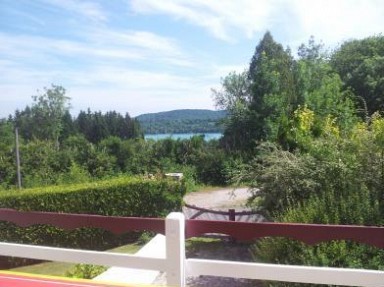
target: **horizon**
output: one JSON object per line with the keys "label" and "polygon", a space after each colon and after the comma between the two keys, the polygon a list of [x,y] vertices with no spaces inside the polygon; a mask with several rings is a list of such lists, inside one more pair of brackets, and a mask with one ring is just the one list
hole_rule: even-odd
{"label": "horizon", "polygon": [[201,109],[216,110],[210,90],[220,88],[222,78],[232,71],[241,72],[247,68],[256,46],[266,31],[270,31],[275,40],[285,47],[289,46],[295,56],[299,44],[306,43],[312,35],[330,49],[334,49],[343,42],[350,39],[359,39],[380,34],[384,25],[384,0],[322,0],[306,1],[302,0],[248,1],[213,0],[208,2],[197,0],[193,1],[181,0],[176,1],[140,0],[105,2],[98,0],[91,1],[59,0],[4,0],[0,6],[0,72],[3,76],[0,80],[0,118],[5,118],[33,103],[31,97],[52,84],[63,86],[71,100],[71,114],[75,115],[89,108],[93,111],[114,111],[134,117],[144,114],[183,109]]}

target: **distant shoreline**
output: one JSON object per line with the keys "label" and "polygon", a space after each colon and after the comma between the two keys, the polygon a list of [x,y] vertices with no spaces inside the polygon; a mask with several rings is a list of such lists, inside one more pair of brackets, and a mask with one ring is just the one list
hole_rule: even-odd
{"label": "distant shoreline", "polygon": [[145,134],[144,137],[147,141],[149,139],[156,140],[160,140],[169,138],[177,140],[178,139],[182,140],[185,139],[189,139],[194,136],[203,135],[204,135],[204,139],[207,141],[220,139],[223,135],[222,133],[218,132],[214,132],[210,133],[206,132],[207,133],[169,133],[149,134]]}

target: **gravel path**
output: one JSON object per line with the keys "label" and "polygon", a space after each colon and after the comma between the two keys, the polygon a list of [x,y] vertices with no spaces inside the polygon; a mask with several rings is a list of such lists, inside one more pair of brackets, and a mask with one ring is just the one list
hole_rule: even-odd
{"label": "gravel path", "polygon": [[[184,201],[188,204],[204,208],[219,210],[227,210],[230,208],[234,208],[238,210],[245,210],[245,204],[250,194],[247,188],[240,188],[234,189],[230,188],[208,191],[196,192],[187,194],[184,198]],[[189,252],[188,257],[199,258],[230,260],[241,261],[252,261],[252,257],[249,250],[249,246],[243,244],[239,244],[223,241],[219,248],[212,248],[207,244],[203,244],[195,250]],[[262,286],[262,282],[258,281],[245,279],[238,279],[227,277],[201,276],[197,277],[187,277],[187,286],[192,287],[239,287]]]}
{"label": "gravel path", "polygon": [[194,205],[199,207],[219,210],[222,209],[226,210],[229,208],[240,208],[244,209],[247,200],[250,195],[248,188],[235,188],[237,189],[229,188],[220,189],[208,191],[196,192],[190,193],[185,196],[184,200],[187,204]]}

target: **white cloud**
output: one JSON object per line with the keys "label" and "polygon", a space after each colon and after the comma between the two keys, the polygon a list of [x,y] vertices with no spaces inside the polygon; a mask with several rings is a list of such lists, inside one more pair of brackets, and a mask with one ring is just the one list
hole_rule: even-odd
{"label": "white cloud", "polygon": [[[54,83],[68,88],[68,95],[73,98],[72,103],[75,109],[85,109],[89,106],[93,109],[127,111],[134,114],[180,108],[205,108],[213,106],[210,89],[219,88],[220,78],[232,71],[241,72],[247,68],[248,60],[243,55],[249,51],[250,58],[254,47],[267,29],[271,31],[277,41],[291,45],[293,52],[299,44],[307,41],[311,34],[328,45],[353,37],[359,38],[381,32],[384,25],[384,1],[378,0],[232,0],[130,0],[131,14],[127,17],[123,6],[112,5],[107,2],[64,0],[40,0],[40,4],[31,8],[43,10],[40,14],[16,7],[23,17],[15,17],[15,33],[0,28],[0,86],[1,108],[8,105],[12,111],[17,99],[25,105],[31,102],[31,96],[37,89]],[[199,43],[201,32],[189,29],[190,35],[171,34],[175,29],[154,26],[182,24],[182,21],[206,31],[215,38],[227,41],[223,43],[211,42]],[[18,19],[27,19],[29,14],[30,29],[23,28],[26,24]],[[113,12],[116,7],[123,8],[115,16]],[[60,22],[54,16],[62,17]],[[4,115],[0,108],[0,117]]]}
{"label": "white cloud", "polygon": [[[165,111],[165,110],[183,108],[205,108],[209,107],[213,108],[213,104],[210,95],[210,90],[211,86],[210,82],[204,80],[164,73],[160,73],[132,70],[120,70],[113,67],[104,66],[94,69],[93,73],[84,75],[82,80],[88,81],[88,85],[80,84],[82,85],[75,85],[69,90],[69,94],[72,98],[72,103],[76,110],[74,112],[85,109],[91,105],[91,110],[103,110],[101,111],[115,110],[121,113],[129,112],[131,116],[136,116],[143,113]],[[95,88],[94,82],[103,81],[101,87]]]}
{"label": "white cloud", "polygon": [[95,21],[99,21],[103,22],[107,20],[108,18],[105,12],[101,6],[97,3],[89,1],[63,0],[43,0],[49,5],[55,6],[61,9],[64,9],[72,13],[74,13],[91,20]]}
{"label": "white cloud", "polygon": [[316,38],[321,39],[328,45],[333,45],[352,38],[361,38],[380,33],[383,31],[384,21],[384,2],[380,0],[337,0],[339,1],[327,0],[308,1],[304,0],[293,0],[291,9],[294,11],[299,23],[300,34],[308,39],[309,35],[315,35]]}
{"label": "white cloud", "polygon": [[161,58],[161,55],[171,55],[175,57],[185,57],[185,56],[174,39],[158,35],[154,33],[146,31],[132,30],[111,30],[103,28],[98,28],[96,29],[90,29],[84,32],[84,36],[91,42],[101,46],[112,46],[128,48],[133,47],[139,49],[141,52],[146,51],[152,51],[157,53]]}
{"label": "white cloud", "polygon": [[274,9],[275,5],[271,1],[263,0],[256,1],[250,0],[240,0],[236,1],[228,0],[216,0],[206,1],[202,0],[192,1],[185,0],[171,1],[141,0],[134,0],[130,3],[132,8],[136,13],[161,14],[167,14],[172,16],[176,19],[182,19],[187,21],[192,24],[206,28],[212,34],[217,38],[228,41],[234,40],[230,34],[231,29],[240,29],[248,38],[252,38],[256,32],[264,31],[269,26],[270,22],[269,16]]}
{"label": "white cloud", "polygon": [[374,34],[381,33],[384,25],[384,1],[380,0],[271,0],[239,0],[235,1],[229,0],[197,0],[193,1],[185,0],[170,0],[166,1],[148,0],[131,0],[131,7],[134,12],[144,14],[158,14],[169,15],[178,20],[183,20],[196,26],[203,27],[218,39],[229,41],[236,41],[242,37],[251,39],[256,35],[270,29],[273,34],[284,34],[279,37],[288,44],[298,44],[308,40],[311,34],[327,43],[332,44],[351,38],[359,38]]}
{"label": "white cloud", "polygon": [[135,61],[142,60],[150,60],[155,62],[159,62],[163,64],[179,66],[192,66],[193,62],[189,58],[178,46],[176,42],[172,39],[167,37],[163,37],[150,32],[129,30],[119,31],[113,31],[102,28],[83,31],[84,35],[83,40],[58,39],[39,36],[20,35],[11,35],[0,32],[0,42],[5,44],[0,45],[0,59],[8,59],[21,63],[33,62],[41,64],[52,62],[58,63],[66,61],[62,57],[76,59],[81,62],[91,62],[107,60],[112,61],[116,60],[117,64],[121,64],[121,60]]}

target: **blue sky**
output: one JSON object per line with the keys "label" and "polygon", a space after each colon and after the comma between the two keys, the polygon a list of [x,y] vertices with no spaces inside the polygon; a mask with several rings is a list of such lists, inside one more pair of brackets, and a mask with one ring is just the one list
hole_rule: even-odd
{"label": "blue sky", "polygon": [[113,110],[135,116],[145,113],[185,108],[201,108],[214,109],[210,88],[220,88],[220,79],[232,71],[241,71],[247,68],[255,47],[268,29],[277,41],[291,48],[294,54],[300,44],[307,41],[311,35],[329,47],[335,47],[343,41],[352,38],[361,38],[382,33],[384,25],[384,1],[380,0],[183,0],[6,0],[0,0],[0,117],[5,117],[19,109],[32,104],[32,96],[51,84],[62,85],[71,99],[72,112],[75,116],[80,110],[105,111]]}

